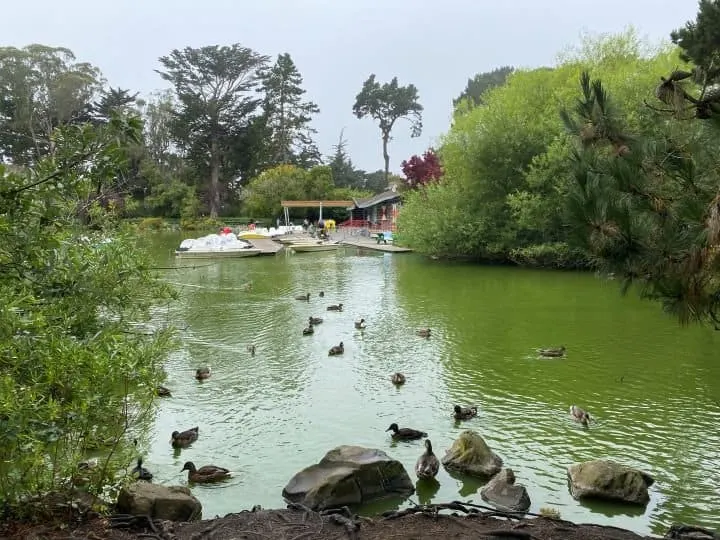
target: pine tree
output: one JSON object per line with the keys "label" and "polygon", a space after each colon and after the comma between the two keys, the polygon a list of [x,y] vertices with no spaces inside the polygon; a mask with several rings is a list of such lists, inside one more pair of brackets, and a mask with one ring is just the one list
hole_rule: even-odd
{"label": "pine tree", "polygon": [[290,163],[306,166],[311,166],[321,162],[319,151],[312,139],[312,135],[317,132],[310,126],[312,115],[319,113],[319,107],[314,103],[303,99],[306,92],[302,87],[303,79],[289,53],[279,54],[274,65],[262,73],[262,91],[265,95],[263,106],[268,128],[272,131],[270,146],[271,164]]}
{"label": "pine tree", "polygon": [[355,168],[346,151],[347,141],[343,135],[344,130],[341,130],[338,143],[332,147],[335,151],[328,165],[332,168],[334,182],[337,187],[347,187],[361,189],[365,188],[365,172]]}

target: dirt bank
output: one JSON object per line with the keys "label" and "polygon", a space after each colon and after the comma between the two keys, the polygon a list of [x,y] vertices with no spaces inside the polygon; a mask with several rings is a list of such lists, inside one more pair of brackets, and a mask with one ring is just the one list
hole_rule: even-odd
{"label": "dirt bank", "polygon": [[415,509],[415,513],[399,512],[389,517],[372,519],[355,517],[347,511],[322,515],[300,507],[279,510],[245,511],[220,518],[191,523],[151,522],[145,518],[118,516],[111,518],[93,518],[70,530],[67,525],[24,525],[16,523],[0,525],[0,538],[31,540],[64,540],[77,539],[100,540],[241,540],[419,540],[423,539],[488,540],[633,540],[650,539],[622,529],[593,525],[580,525],[565,521],[542,517],[519,519],[506,519],[494,516],[492,512],[454,512],[450,514],[436,514],[434,506]]}

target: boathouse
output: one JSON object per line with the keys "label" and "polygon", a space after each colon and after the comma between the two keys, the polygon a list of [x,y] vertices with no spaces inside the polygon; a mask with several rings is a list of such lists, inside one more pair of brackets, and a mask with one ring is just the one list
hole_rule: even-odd
{"label": "boathouse", "polygon": [[381,193],[365,199],[353,199],[354,205],[349,208],[351,215],[350,219],[342,224],[342,226],[359,227],[375,230],[395,231],[398,212],[401,206],[401,201],[400,194],[394,185],[391,188]]}

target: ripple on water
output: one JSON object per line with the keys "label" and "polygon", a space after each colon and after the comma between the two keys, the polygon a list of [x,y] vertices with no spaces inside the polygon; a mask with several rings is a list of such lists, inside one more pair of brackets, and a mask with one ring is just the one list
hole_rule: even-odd
{"label": "ripple on water", "polygon": [[[720,526],[715,510],[720,505],[718,460],[720,407],[716,403],[720,372],[704,360],[718,345],[699,331],[681,331],[654,306],[619,297],[591,276],[432,264],[413,257],[381,255],[354,256],[352,249],[345,253],[304,254],[221,262],[208,267],[173,272],[172,280],[180,285],[181,301],[157,314],[160,328],[169,319],[182,329],[182,348],[168,359],[166,367],[172,398],[160,400],[146,461],[160,483],[186,484],[186,473],[179,473],[185,460],[228,467],[237,475],[224,484],[192,486],[209,516],[237,511],[258,504],[268,507],[282,506],[280,492],[293,473],[316,461],[337,444],[357,444],[383,449],[404,463],[409,472],[423,449],[421,442],[393,442],[386,430],[391,422],[428,431],[439,456],[464,429],[476,429],[528,487],[535,511],[545,504],[561,508],[564,519],[611,524],[647,532],[675,520]],[[566,470],[569,463],[606,456],[645,469],[656,477],[650,506],[639,514],[618,513],[617,507],[579,503],[567,493]],[[480,481],[452,477],[442,468],[434,501],[479,497]],[[170,431],[199,425],[201,438],[189,448],[174,452],[169,443]],[[587,409],[595,419],[588,430],[572,421],[567,410],[572,403]],[[478,405],[478,418],[456,423],[451,416],[453,404]],[[561,359],[538,359],[536,348],[566,344],[569,354]],[[312,336],[301,336],[310,314],[325,319]],[[194,381],[194,369],[205,364],[212,366],[212,378],[202,382]],[[397,370],[408,376],[406,385],[395,388],[388,377]],[[343,340],[346,354],[328,358],[327,350]],[[431,339],[415,336],[416,329],[431,326]],[[326,312],[327,304],[344,303],[343,313]],[[352,321],[365,317],[368,329],[356,331]],[[297,301],[294,296],[311,292],[310,302]],[[249,343],[257,346],[254,357],[246,350]]]}

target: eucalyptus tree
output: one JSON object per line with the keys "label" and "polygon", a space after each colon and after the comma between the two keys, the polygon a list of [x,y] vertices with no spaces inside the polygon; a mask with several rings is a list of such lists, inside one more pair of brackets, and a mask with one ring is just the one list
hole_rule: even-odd
{"label": "eucalyptus tree", "polygon": [[230,156],[234,150],[234,143],[243,133],[261,102],[255,91],[260,81],[260,70],[266,66],[269,58],[239,44],[224,46],[206,46],[198,48],[187,47],[181,50],[175,49],[169,55],[159,58],[164,70],[157,70],[161,77],[173,85],[178,103],[178,108],[174,116],[173,129],[174,138],[198,172],[210,176],[208,185],[210,216],[216,218],[221,206],[221,174],[226,183],[235,179],[237,171],[233,168],[233,160],[225,158]]}
{"label": "eucalyptus tree", "polygon": [[368,116],[378,122],[381,134],[384,163],[385,181],[386,186],[389,175],[389,161],[388,146],[393,128],[399,119],[407,119],[411,125],[411,137],[420,137],[422,130],[422,115],[423,107],[419,102],[418,90],[414,85],[400,86],[396,76],[388,83],[381,84],[377,82],[375,74],[371,74],[364,83],[361,91],[357,94],[353,112],[357,118],[361,119]]}

